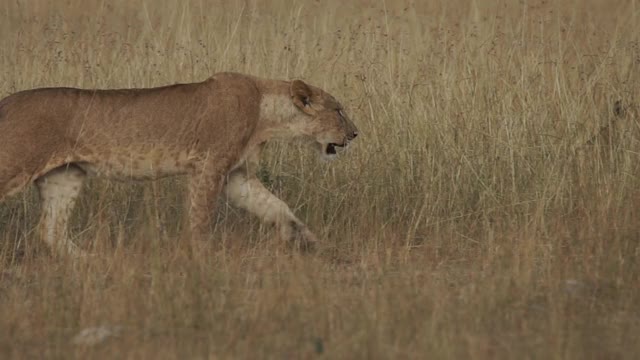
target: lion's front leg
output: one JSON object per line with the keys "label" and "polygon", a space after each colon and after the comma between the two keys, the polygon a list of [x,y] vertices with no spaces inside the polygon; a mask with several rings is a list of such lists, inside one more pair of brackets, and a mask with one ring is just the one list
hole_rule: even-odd
{"label": "lion's front leg", "polygon": [[316,237],[293,213],[287,205],[268,190],[264,186],[257,177],[248,175],[244,169],[238,169],[230,174],[225,189],[225,194],[232,204],[248,211],[260,218],[264,222],[276,225],[279,229],[281,237],[286,241],[305,250],[313,250],[318,241]]}
{"label": "lion's front leg", "polygon": [[215,215],[214,211],[217,198],[220,193],[224,183],[224,179],[225,167],[212,164],[203,164],[197,171],[192,174],[189,181],[188,212],[191,238],[195,240],[208,240],[210,233],[210,225]]}

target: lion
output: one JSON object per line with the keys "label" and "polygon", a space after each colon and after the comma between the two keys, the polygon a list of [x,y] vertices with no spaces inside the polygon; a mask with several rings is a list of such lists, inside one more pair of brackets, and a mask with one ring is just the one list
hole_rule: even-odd
{"label": "lion", "polygon": [[203,82],[180,84],[154,88],[101,90],[69,88],[41,88],[19,92],[0,100],[0,200],[20,191],[33,182],[37,187],[41,201],[40,236],[55,253],[78,255],[84,253],[69,239],[67,225],[83,183],[88,176],[122,180],[147,180],[176,175],[188,175],[187,214],[191,239],[206,239],[217,198],[223,193],[230,203],[259,217],[263,222],[275,225],[281,237],[304,248],[313,248],[319,240],[285,203],[265,188],[256,175],[260,154],[265,144],[272,140],[306,139],[325,159],[337,156],[337,148],[347,146],[358,134],[358,130],[338,101],[328,93],[301,80],[283,81],[227,72],[215,74]]}

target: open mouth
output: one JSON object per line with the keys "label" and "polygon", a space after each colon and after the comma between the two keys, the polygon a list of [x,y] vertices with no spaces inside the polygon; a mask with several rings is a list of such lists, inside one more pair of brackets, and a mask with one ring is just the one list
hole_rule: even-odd
{"label": "open mouth", "polygon": [[325,152],[329,155],[335,155],[337,154],[336,147],[343,147],[347,144],[328,143]]}

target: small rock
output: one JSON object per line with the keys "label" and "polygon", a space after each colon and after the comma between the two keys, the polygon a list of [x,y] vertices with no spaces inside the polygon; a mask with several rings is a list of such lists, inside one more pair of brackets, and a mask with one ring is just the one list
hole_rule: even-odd
{"label": "small rock", "polygon": [[120,336],[119,335],[122,329],[122,326],[100,326],[96,327],[92,327],[86,328],[82,330],[72,339],[72,343],[76,345],[89,346],[93,346],[101,343],[112,337]]}
{"label": "small rock", "polygon": [[564,291],[568,294],[572,296],[583,296],[587,289],[587,285],[582,282],[578,280],[572,279],[568,279],[564,281]]}

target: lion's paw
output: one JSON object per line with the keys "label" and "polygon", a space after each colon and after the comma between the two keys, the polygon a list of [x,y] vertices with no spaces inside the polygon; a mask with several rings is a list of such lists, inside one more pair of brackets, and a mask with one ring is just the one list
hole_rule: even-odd
{"label": "lion's paw", "polygon": [[314,252],[319,242],[317,237],[304,224],[293,221],[282,227],[282,237],[288,244],[297,250],[304,252]]}

